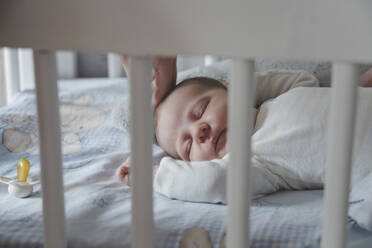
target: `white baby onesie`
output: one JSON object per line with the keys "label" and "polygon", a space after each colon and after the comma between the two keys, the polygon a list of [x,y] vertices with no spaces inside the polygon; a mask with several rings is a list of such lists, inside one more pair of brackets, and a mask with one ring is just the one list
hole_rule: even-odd
{"label": "white baby onesie", "polygon": [[[326,149],[328,108],[331,88],[310,88],[300,87],[289,91],[263,104],[260,109],[252,137],[252,151],[251,168],[252,192],[254,198],[283,189],[293,189],[297,190],[322,188],[324,181],[324,170]],[[216,159],[211,161],[191,162],[177,160],[167,157],[162,160],[157,174],[154,180],[154,190],[171,198],[192,201],[218,203],[216,202],[227,203],[226,194],[226,177],[229,154],[222,159]],[[352,188],[372,171],[372,89],[360,88],[358,101],[354,139],[353,157]]]}
{"label": "white baby onesie", "polygon": [[298,87],[319,87],[319,82],[315,77],[309,73],[304,71],[275,70],[271,70],[263,73],[255,73],[256,90],[255,97],[256,97],[255,102],[256,107],[260,106],[263,102],[276,97],[286,92],[291,89]]}

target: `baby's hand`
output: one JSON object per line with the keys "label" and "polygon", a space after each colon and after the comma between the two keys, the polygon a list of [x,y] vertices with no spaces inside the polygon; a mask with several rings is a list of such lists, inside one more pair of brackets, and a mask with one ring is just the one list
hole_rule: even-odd
{"label": "baby's hand", "polygon": [[119,180],[123,182],[124,184],[129,185],[130,185],[130,169],[131,157],[129,156],[125,162],[117,169],[116,174]]}
{"label": "baby's hand", "polygon": [[[129,186],[131,185],[130,176],[131,157],[129,156],[125,162],[117,169],[116,174],[119,180],[123,182],[124,184]],[[153,168],[152,178],[154,179],[154,178],[159,167],[159,165],[154,165]]]}
{"label": "baby's hand", "polygon": [[372,87],[372,69],[371,67],[368,71],[363,74],[362,75],[360,78],[360,86],[363,87]]}

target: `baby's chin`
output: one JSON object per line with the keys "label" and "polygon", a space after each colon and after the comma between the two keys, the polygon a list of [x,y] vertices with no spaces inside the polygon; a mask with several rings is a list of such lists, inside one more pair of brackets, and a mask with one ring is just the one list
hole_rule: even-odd
{"label": "baby's chin", "polygon": [[226,145],[220,149],[217,154],[215,152],[206,154],[202,154],[204,155],[198,158],[191,158],[191,161],[197,162],[198,161],[209,161],[215,159],[221,159],[228,153],[227,149],[227,145]]}

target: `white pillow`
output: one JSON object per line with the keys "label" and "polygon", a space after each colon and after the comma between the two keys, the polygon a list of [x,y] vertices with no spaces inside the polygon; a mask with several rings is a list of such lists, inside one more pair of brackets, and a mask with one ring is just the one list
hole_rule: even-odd
{"label": "white pillow", "polygon": [[[313,62],[291,61],[276,60],[264,59],[257,59],[255,62],[255,71],[260,72],[276,69],[295,70],[301,70],[309,72],[317,78],[321,86],[330,86],[331,78],[331,63],[327,62]],[[187,78],[200,76],[211,77],[223,82],[225,81],[229,81],[229,74],[231,67],[231,60],[224,60],[209,66],[200,66],[184,71],[178,73],[177,83]],[[372,65],[370,64],[359,64],[358,67],[358,71],[360,75],[367,71]]]}

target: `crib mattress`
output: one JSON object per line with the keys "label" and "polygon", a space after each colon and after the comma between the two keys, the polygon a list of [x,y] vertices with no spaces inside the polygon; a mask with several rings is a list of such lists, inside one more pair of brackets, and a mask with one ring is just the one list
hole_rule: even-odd
{"label": "crib mattress", "polygon": [[[77,79],[59,81],[61,109],[64,186],[68,247],[130,247],[131,203],[130,205],[131,188],[119,183],[114,176],[115,170],[129,154],[129,134],[115,126],[111,114],[112,107],[128,94],[128,83],[126,79]],[[322,213],[322,191],[299,191],[295,192],[280,192],[254,201],[251,210],[251,247],[319,247],[321,235]],[[223,205],[185,202],[166,198],[154,192],[155,247],[179,247],[179,243],[186,231],[196,227],[206,230],[213,247],[219,247],[226,232],[227,207]],[[40,179],[37,122],[34,91],[26,91],[18,94],[12,104],[6,107],[0,108],[0,175],[15,178],[16,174],[16,162],[23,157],[27,157],[31,162],[30,178]],[[6,185],[0,185],[0,247],[17,247],[21,245],[29,247],[42,247],[43,238],[41,189],[38,185],[30,198],[21,199],[8,195]],[[361,247],[372,243],[372,233],[360,229],[350,224],[348,247]],[[155,155],[161,153],[159,147],[154,146]]]}

